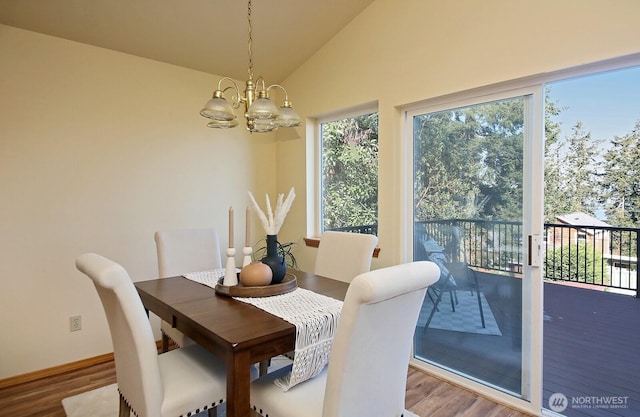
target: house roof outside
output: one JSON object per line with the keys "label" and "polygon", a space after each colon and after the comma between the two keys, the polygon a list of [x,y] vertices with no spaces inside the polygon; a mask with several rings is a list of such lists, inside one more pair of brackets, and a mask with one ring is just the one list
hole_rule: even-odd
{"label": "house roof outside", "polygon": [[[560,222],[564,224],[578,226],[587,226],[602,227],[604,228],[613,226],[588,214],[583,212],[576,212],[572,213],[558,216],[555,218]],[[586,229],[586,233],[593,234],[593,230]]]}

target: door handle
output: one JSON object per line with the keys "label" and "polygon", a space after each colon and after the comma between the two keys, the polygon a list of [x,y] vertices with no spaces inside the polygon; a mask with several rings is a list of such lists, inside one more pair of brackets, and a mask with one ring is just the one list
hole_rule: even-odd
{"label": "door handle", "polygon": [[528,265],[534,267],[540,267],[541,263],[541,252],[540,235],[528,235]]}

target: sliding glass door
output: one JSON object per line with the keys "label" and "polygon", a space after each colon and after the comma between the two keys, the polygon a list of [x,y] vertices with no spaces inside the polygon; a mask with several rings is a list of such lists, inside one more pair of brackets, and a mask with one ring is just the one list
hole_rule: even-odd
{"label": "sliding glass door", "polygon": [[536,202],[534,191],[542,182],[531,180],[541,172],[541,128],[537,130],[538,139],[534,139],[535,126],[531,109],[538,97],[533,91],[517,95],[496,96],[463,102],[438,103],[407,112],[407,126],[411,129],[413,170],[412,220],[413,236],[413,260],[425,259],[437,263],[441,270],[440,280],[429,289],[420,314],[414,340],[414,360],[528,403],[532,400],[531,382],[539,377],[531,374],[540,352],[533,353],[532,305],[539,291],[532,288],[532,277],[539,278],[538,253],[529,249],[531,241],[536,248],[537,235],[532,227],[535,216],[541,228],[541,201],[541,189]]}

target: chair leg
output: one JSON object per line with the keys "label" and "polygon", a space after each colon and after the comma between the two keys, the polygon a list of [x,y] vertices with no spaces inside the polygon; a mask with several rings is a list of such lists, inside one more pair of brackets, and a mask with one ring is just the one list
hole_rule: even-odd
{"label": "chair leg", "polygon": [[218,415],[218,407],[216,406],[214,406],[208,409],[208,417],[217,417]]}
{"label": "chair leg", "polygon": [[431,294],[432,289],[429,286],[427,289],[427,294],[433,304],[434,300]]}
{"label": "chair leg", "polygon": [[268,373],[268,369],[271,363],[271,359],[267,359],[269,360],[261,361],[259,364],[259,376],[263,376],[267,374]]}
{"label": "chair leg", "polygon": [[478,301],[480,316],[481,318],[482,328],[484,328],[486,327],[485,323],[485,319],[484,317],[482,303],[479,289],[476,289],[475,293],[476,291]]}
{"label": "chair leg", "polygon": [[437,297],[435,302],[424,328],[424,330],[428,329],[430,323],[434,315],[437,310],[439,302],[440,302],[442,297],[443,291],[439,291],[437,294]]}
{"label": "chair leg", "polygon": [[[436,305],[435,301],[433,298],[432,293],[436,295],[436,299],[438,294],[433,288],[429,287],[427,289],[427,293],[431,301],[434,305]],[[437,308],[436,311],[438,311]]]}
{"label": "chair leg", "polygon": [[162,348],[162,353],[168,352],[169,348],[169,338],[164,332],[160,332],[162,333],[162,339],[161,344],[162,342],[161,350]]}
{"label": "chair leg", "polygon": [[476,273],[474,270],[471,270],[475,284],[475,291],[477,295],[477,297],[481,319],[482,328],[486,328],[486,325],[483,310],[480,292],[481,292]]}
{"label": "chair leg", "polygon": [[131,411],[130,407],[123,397],[120,395],[119,416],[120,417],[130,417],[130,411]]}

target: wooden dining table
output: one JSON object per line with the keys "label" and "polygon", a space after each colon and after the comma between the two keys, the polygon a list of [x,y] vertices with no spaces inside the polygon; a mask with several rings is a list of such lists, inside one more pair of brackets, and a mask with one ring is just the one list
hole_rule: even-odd
{"label": "wooden dining table", "polygon": [[[257,414],[251,409],[250,398],[250,367],[278,355],[293,351],[295,347],[296,330],[294,325],[254,306],[217,293],[213,288],[190,280],[181,276],[136,282],[135,286],[147,311],[152,312],[225,361],[227,366],[227,417],[249,417]],[[298,287],[307,289],[343,301],[349,284],[310,273],[289,269],[288,273],[295,275]]]}

